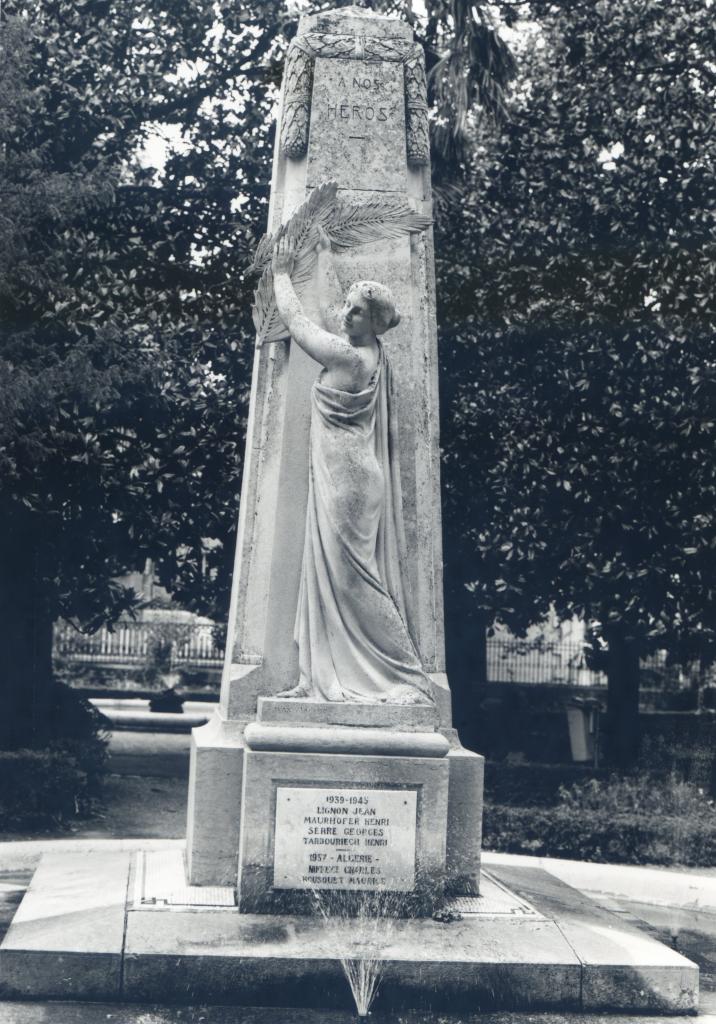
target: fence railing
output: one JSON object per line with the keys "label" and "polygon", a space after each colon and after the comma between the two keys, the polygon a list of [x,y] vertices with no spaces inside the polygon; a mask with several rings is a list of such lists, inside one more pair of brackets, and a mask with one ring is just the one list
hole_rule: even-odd
{"label": "fence railing", "polygon": [[69,661],[122,666],[145,665],[161,647],[166,661],[171,668],[208,667],[220,667],[223,662],[223,649],[215,644],[213,626],[206,623],[120,621],[110,630],[104,626],[94,634],[82,634],[68,623],[61,621],[55,625],[54,642],[54,655]]}
{"label": "fence railing", "polygon": [[514,637],[492,637],[487,639],[487,677],[489,682],[505,682],[545,684],[560,684],[574,686],[606,686],[606,674],[588,667],[583,644],[577,641],[522,640]]}
{"label": "fence railing", "polygon": [[[80,633],[68,623],[61,621],[55,625],[54,655],[71,662],[122,667],[145,666],[159,657],[168,669],[191,668],[221,668],[225,651],[216,644],[213,624],[205,622],[162,620],[139,621],[121,620],[110,630],[105,627],[90,635]],[[578,641],[524,640],[518,638],[496,636],[487,639],[487,680],[494,683],[526,683],[592,687],[607,686],[606,674],[588,666],[584,645]],[[667,663],[666,652],[657,652],[641,662],[643,682],[655,681],[677,688],[691,683],[694,669],[681,669]],[[703,681],[715,681],[713,669]]]}
{"label": "fence railing", "polygon": [[[607,674],[588,665],[586,647],[579,641],[553,641],[542,639],[523,640],[515,637],[493,637],[487,639],[487,677],[489,682],[551,684],[572,686],[601,687],[607,685]],[[641,686],[675,690],[702,686],[716,683],[716,667],[704,668],[697,662],[681,665],[671,662],[667,650],[660,650],[640,659]]]}

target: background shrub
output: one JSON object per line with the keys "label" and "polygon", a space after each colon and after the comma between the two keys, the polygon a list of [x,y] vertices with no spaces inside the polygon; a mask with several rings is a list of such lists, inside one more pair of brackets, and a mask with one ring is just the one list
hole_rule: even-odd
{"label": "background shrub", "polygon": [[531,762],[521,763],[488,760],[485,764],[485,796],[491,803],[521,806],[549,806],[559,803],[561,788],[596,777],[606,777],[606,772],[595,769],[590,765],[572,764],[544,764]]}
{"label": "background shrub", "polygon": [[44,736],[42,745],[11,750],[0,750],[0,829],[41,828],[64,823],[87,814],[100,791],[107,764],[107,720],[87,701],[62,685],[56,687],[53,721],[54,735]]}
{"label": "background shrub", "polygon": [[602,862],[638,864],[680,864],[688,866],[716,866],[716,813],[713,802],[700,789],[675,777],[659,780],[648,776],[590,780],[561,790],[559,805],[552,807],[534,807],[485,804],[484,846],[493,850]]}

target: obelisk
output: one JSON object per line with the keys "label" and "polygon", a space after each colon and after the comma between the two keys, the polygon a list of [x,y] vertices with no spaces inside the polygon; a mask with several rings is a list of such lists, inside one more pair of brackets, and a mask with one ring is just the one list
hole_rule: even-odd
{"label": "obelisk", "polygon": [[[340,729],[373,725],[419,731],[418,719],[398,707],[390,720],[367,711],[362,715],[320,703],[298,710],[292,702],[270,699],[297,683],[298,662],[294,634],[307,503],[310,388],[321,368],[295,344],[281,341],[257,349],[254,363],[232,597],[219,711],[207,725],[194,731],[192,741],[187,849],[189,880],[196,885],[235,884],[241,838],[242,798],[250,737],[281,722],[300,726],[333,724]],[[286,61],[276,138],[268,227],[272,233],[285,223],[315,189],[329,181],[337,182],[339,199],[364,205],[391,196],[407,201],[415,211],[431,217],[431,184],[424,56],[407,23],[350,7],[302,17]],[[385,339],[395,377],[400,431],[399,457],[409,588],[419,658],[432,683],[436,711],[429,729],[448,740],[449,751],[439,772],[449,775],[443,860],[457,890],[475,892],[478,886],[483,758],[462,749],[451,726],[450,696],[444,661],[438,419],[438,373],[433,240],[429,230],[358,245],[336,255],[337,273],[344,289],[359,279],[389,282],[401,314],[401,324]],[[316,304],[309,288],[304,298],[309,309]],[[264,810],[268,817],[277,814],[274,804]]]}

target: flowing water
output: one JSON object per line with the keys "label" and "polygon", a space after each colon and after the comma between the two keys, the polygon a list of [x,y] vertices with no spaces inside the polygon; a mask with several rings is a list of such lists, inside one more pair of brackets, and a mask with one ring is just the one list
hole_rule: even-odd
{"label": "flowing water", "polygon": [[383,953],[392,935],[396,919],[404,915],[405,897],[399,893],[386,891],[358,893],[327,892],[313,889],[312,894],[317,911],[323,918],[350,987],[359,1017],[366,1017],[378,991],[383,973],[384,961]]}

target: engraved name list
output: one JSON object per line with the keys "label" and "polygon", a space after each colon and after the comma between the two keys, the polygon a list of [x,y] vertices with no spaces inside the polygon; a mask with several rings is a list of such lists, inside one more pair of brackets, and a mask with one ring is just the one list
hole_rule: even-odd
{"label": "engraved name list", "polygon": [[290,788],[281,786],[277,790],[274,866],[274,888],[303,888],[364,890],[386,889],[411,892],[415,884],[415,856],[417,793],[409,790]]}

